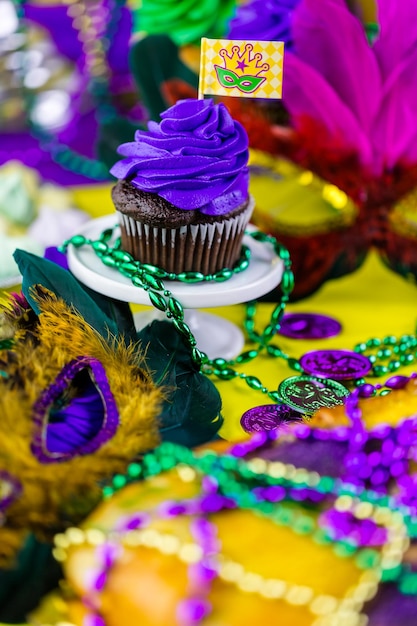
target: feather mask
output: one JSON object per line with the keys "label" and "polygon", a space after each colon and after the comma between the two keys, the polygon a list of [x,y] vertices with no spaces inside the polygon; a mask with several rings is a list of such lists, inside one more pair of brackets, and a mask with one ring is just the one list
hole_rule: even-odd
{"label": "feather mask", "polygon": [[[0,403],[0,483],[6,496],[0,502],[4,518],[0,533],[0,559],[4,561],[11,557],[18,542],[11,543],[12,530],[20,536],[29,529],[43,537],[49,537],[59,528],[82,518],[100,498],[100,481],[124,470],[128,462],[141,453],[154,447],[159,440],[158,419],[160,412],[162,393],[145,370],[132,346],[117,338],[106,342],[77,312],[43,287],[35,287],[32,295],[41,313],[32,329],[25,329],[20,314],[15,319],[17,331],[11,348],[0,352],[2,369]],[[10,308],[5,315],[11,318]],[[18,305],[13,304],[15,314]]]}
{"label": "feather mask", "polygon": [[373,45],[369,44],[363,24],[349,9],[344,0],[302,0],[293,13],[292,30],[294,50],[286,55],[283,101],[290,115],[294,128],[302,133],[304,125],[309,123],[309,133],[313,132],[311,125],[323,134],[336,151],[355,154],[359,165],[370,178],[378,178],[398,165],[407,168],[417,163],[416,137],[417,133],[416,95],[417,31],[417,8],[415,4],[389,0],[378,0],[379,35]]}
{"label": "feather mask", "polygon": [[168,322],[154,322],[137,336],[128,304],[114,301],[84,289],[69,272],[46,260],[18,250],[15,256],[23,276],[23,295],[13,295],[0,306],[0,564],[9,564],[29,531],[46,541],[58,530],[78,522],[92,509],[101,497],[101,485],[126,469],[128,463],[157,445],[162,438],[192,445],[211,439],[221,426],[219,394],[211,381],[197,371],[183,341]]}
{"label": "feather mask", "polygon": [[[268,221],[270,231],[290,250],[296,282],[293,299],[305,297],[329,279],[352,272],[363,262],[370,248],[377,249],[385,264],[398,273],[413,280],[417,275],[415,252],[417,225],[415,206],[417,178],[417,109],[416,105],[417,83],[417,7],[415,3],[386,0],[300,0],[293,9],[286,35],[282,103],[271,101],[261,106],[254,101],[248,103],[233,99],[233,115],[247,124],[252,146],[289,158],[308,172],[298,171],[299,188],[304,187],[304,204],[311,212],[306,224],[315,224],[320,218],[313,194],[309,193],[303,181],[313,179],[312,172],[322,179],[324,187],[329,183],[346,193],[357,205],[356,217],[348,226],[333,228],[331,222],[332,207],[328,205],[329,221],[323,224],[319,234],[312,229],[301,237],[297,230],[297,209],[293,208],[294,220],[283,232],[278,214],[285,203],[292,207],[297,201],[297,192],[292,199],[287,197],[287,178],[275,185],[273,210],[267,212],[262,208],[263,198],[256,196],[257,207],[252,220],[261,227]],[[269,121],[269,133],[277,140],[275,146],[265,139],[269,136],[264,122]],[[287,0],[276,0],[276,4],[284,11]],[[254,20],[252,36],[256,33],[257,24]],[[263,113],[264,125],[259,121]]]}

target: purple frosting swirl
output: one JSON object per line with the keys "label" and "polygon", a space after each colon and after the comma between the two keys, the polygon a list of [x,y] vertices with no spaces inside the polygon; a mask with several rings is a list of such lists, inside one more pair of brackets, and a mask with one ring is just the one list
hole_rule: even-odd
{"label": "purple frosting swirl", "polygon": [[227,109],[222,103],[216,104],[211,100],[190,100],[181,100],[163,113],[159,124],[153,121],[149,122],[147,131],[136,130],[134,142],[122,144],[117,151],[125,158],[115,164],[110,171],[117,179],[127,179],[140,190],[157,194],[180,209],[196,210],[209,215],[223,215],[245,203],[248,198],[248,139],[245,129],[231,117]]}
{"label": "purple frosting swirl", "polygon": [[268,41],[283,41],[287,50],[293,47],[291,28],[292,15],[293,11],[301,0],[250,0],[248,3],[238,6],[235,17],[231,20],[228,37],[232,39],[252,39]]}

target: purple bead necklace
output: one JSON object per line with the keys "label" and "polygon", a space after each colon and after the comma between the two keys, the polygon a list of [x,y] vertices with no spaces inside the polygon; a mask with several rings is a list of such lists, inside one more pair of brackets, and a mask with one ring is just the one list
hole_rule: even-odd
{"label": "purple bead necklace", "polygon": [[[409,382],[417,378],[417,373],[412,373],[409,377],[397,375],[391,377],[383,384],[375,384],[365,383],[354,389],[345,400],[345,411],[351,423],[349,427],[341,426],[331,430],[317,428],[311,429],[306,423],[293,424],[290,431],[298,440],[325,441],[343,444],[344,453],[339,480],[350,489],[353,496],[364,494],[372,499],[372,494],[387,498],[387,505],[396,508],[406,506],[411,516],[417,515],[417,478],[409,470],[409,462],[417,460],[417,417],[406,419],[396,427],[388,425],[380,425],[368,431],[364,424],[359,403],[359,398],[369,398],[378,394],[383,395],[387,392],[403,389]],[[385,541],[386,532],[370,520],[356,520],[350,511],[344,511],[337,499],[335,506],[326,511],[319,519],[334,540],[345,540],[360,546],[369,545],[379,545]],[[249,442],[239,443],[232,449],[232,453],[242,457],[253,453],[257,448],[261,448],[273,437],[277,440],[285,431],[285,427],[281,425],[281,431],[258,432]]]}
{"label": "purple bead necklace", "polygon": [[[212,609],[207,595],[216,576],[245,588],[245,576],[250,576],[253,584],[253,574],[240,573],[241,578],[230,580],[222,569],[224,563],[215,527],[206,517],[212,513],[237,507],[253,509],[270,516],[271,507],[288,493],[287,498],[298,501],[308,499],[307,491],[298,478],[295,466],[288,466],[288,472],[277,476],[275,467],[284,464],[272,463],[271,474],[267,474],[267,462],[261,458],[241,462],[241,457],[261,449],[264,445],[281,437],[282,433],[258,433],[252,441],[234,446],[229,455],[218,456],[210,451],[197,457],[192,451],[170,444],[164,444],[144,458],[142,466],[151,476],[166,468],[178,466],[178,472],[187,480],[198,471],[203,473],[200,495],[188,500],[165,502],[149,513],[141,512],[125,517],[107,537],[102,531],[71,529],[64,535],[57,536],[56,545],[65,549],[72,543],[71,534],[75,532],[74,541],[77,545],[85,541],[96,545],[97,569],[93,572],[84,603],[90,612],[84,622],[84,626],[104,626],[105,622],[98,609],[98,596],[106,583],[111,570],[125,546],[143,545],[160,549],[163,553],[180,554],[174,536],[161,536],[151,527],[147,528],[152,519],[190,515],[195,516],[190,528],[194,541],[192,553],[185,560],[188,564],[188,596],[178,605],[177,618],[180,626],[193,626],[202,622]],[[309,493],[316,492],[322,500],[324,496],[336,495],[334,514],[322,515],[319,521],[325,528],[334,523],[339,532],[329,533],[330,541],[340,542],[343,547],[346,536],[360,530],[358,561],[361,567],[375,569],[375,580],[390,574],[402,554],[398,550],[399,540],[405,536],[404,517],[410,512],[403,504],[400,511],[395,503],[392,510],[387,501],[379,494],[368,490],[364,499],[362,490],[340,480],[326,480],[313,471],[317,478],[309,487]],[[302,424],[295,427],[299,440],[305,439],[307,426]],[[339,428],[338,438],[347,442],[349,427],[342,432]],[[381,554],[369,549],[369,545],[381,545]],[[132,465],[132,475],[138,477],[138,463]],[[279,489],[284,493],[274,497],[268,492]],[[295,531],[305,534],[306,528],[298,528],[290,522]],[[267,585],[268,580],[258,576],[260,585]],[[121,481],[119,476],[112,481],[122,486],[126,481]],[[308,588],[309,598],[314,601],[314,591]],[[306,477],[309,472],[299,469]],[[223,494],[232,492],[234,497]],[[278,513],[283,507],[275,507]],[[135,532],[140,534],[136,542]],[[345,556],[352,554],[351,549]]]}
{"label": "purple bead necklace", "polygon": [[[414,479],[408,475],[408,465],[410,460],[417,460],[417,451],[414,445],[417,441],[417,417],[406,419],[396,427],[381,425],[367,432],[362,419],[362,412],[358,404],[359,398],[368,398],[374,396],[377,391],[384,387],[391,389],[402,389],[412,380],[417,379],[417,373],[412,373],[409,377],[397,375],[388,379],[384,385],[373,385],[366,383],[356,388],[348,397],[345,404],[346,413],[351,422],[351,430],[348,442],[348,452],[344,460],[345,480],[363,486],[369,486],[377,492],[386,493],[390,482],[396,482],[400,490],[394,497],[409,506],[417,513],[417,503],[412,486]],[[406,486],[410,486],[410,491],[403,491]]]}
{"label": "purple bead necklace", "polygon": [[[82,70],[85,90],[91,93],[96,105],[96,116],[99,122],[110,122],[116,117],[116,112],[111,101],[109,68],[108,61],[108,50],[111,40],[118,25],[121,15],[121,8],[125,5],[125,0],[93,0],[88,2],[74,1],[69,1],[68,14],[72,21],[72,26],[78,33],[78,38],[81,42],[83,55],[80,64]],[[80,154],[60,142],[55,135],[48,132],[42,127],[32,121],[32,134],[39,143],[39,149],[31,150],[31,164],[39,162],[42,152],[48,152],[54,161],[65,169],[94,180],[109,180],[108,167],[100,161]],[[16,5],[20,28],[25,22],[25,0],[16,0]],[[71,123],[75,126],[78,120],[74,119]],[[80,113],[73,111],[74,118]],[[25,158],[25,162],[30,165],[29,161]]]}

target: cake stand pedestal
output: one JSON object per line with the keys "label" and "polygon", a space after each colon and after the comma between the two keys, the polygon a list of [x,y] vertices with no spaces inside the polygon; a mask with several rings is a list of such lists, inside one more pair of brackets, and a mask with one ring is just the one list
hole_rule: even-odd
{"label": "cake stand pedestal", "polygon": [[[221,357],[227,359],[233,358],[242,350],[244,343],[244,335],[235,324],[219,316],[196,310],[205,307],[209,308],[244,303],[255,299],[269,292],[279,284],[283,271],[283,262],[275,253],[271,245],[256,241],[246,234],[243,242],[252,252],[249,267],[221,284],[213,281],[194,284],[189,284],[176,281],[167,281],[166,286],[185,309],[185,320],[196,338],[198,348],[212,358]],[[151,306],[147,292],[133,285],[129,278],[119,273],[117,269],[104,265],[90,246],[76,247],[70,244],[68,248],[68,262],[70,270],[80,282],[97,292],[125,302]],[[90,221],[78,233],[93,241],[99,238],[103,230],[114,227],[116,222],[115,215],[109,215]],[[167,319],[164,314],[152,308],[149,312],[135,314],[135,322],[140,329],[154,319]],[[115,240],[120,235],[119,230],[116,226],[113,236]]]}

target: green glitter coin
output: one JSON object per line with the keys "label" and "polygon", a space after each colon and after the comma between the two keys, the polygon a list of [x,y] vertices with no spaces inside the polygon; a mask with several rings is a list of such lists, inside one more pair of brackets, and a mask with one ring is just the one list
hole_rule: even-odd
{"label": "green glitter coin", "polygon": [[278,388],[278,392],[282,401],[296,410],[310,416],[317,410],[323,407],[331,408],[332,406],[343,404],[344,400],[349,394],[348,390],[340,383],[331,379],[324,379],[311,376],[294,376],[286,379],[281,382]]}

